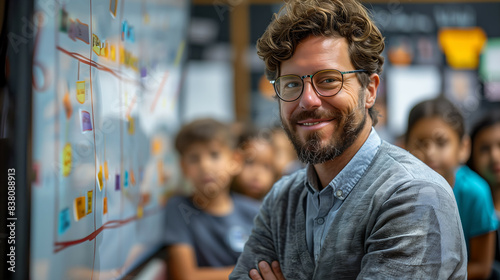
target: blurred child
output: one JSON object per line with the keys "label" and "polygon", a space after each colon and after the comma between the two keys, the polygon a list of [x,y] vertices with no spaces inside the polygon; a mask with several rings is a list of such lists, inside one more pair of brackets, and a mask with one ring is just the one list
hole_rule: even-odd
{"label": "blurred child", "polygon": [[[471,157],[468,162],[469,167],[483,177],[489,184],[492,194],[497,216],[500,220],[500,111],[493,112],[490,112],[481,120],[473,126],[471,134],[472,146],[472,150]],[[496,279],[500,279],[500,250],[499,233],[497,229],[497,241],[495,263]]]}
{"label": "blurred child", "polygon": [[234,137],[226,125],[212,119],[202,119],[191,122],[180,129],[175,141],[175,146],[180,155],[180,162],[184,177],[194,186],[194,192],[191,197],[174,196],[167,203],[166,234],[168,279],[227,279],[235,264],[251,231],[254,216],[258,213],[258,203],[241,195],[230,193],[229,188],[232,177],[241,169],[241,160],[235,150],[235,144]]}
{"label": "blurred child", "polygon": [[487,279],[490,275],[494,256],[495,234],[498,224],[494,211],[491,195],[487,183],[478,175],[466,166],[461,166],[468,158],[470,150],[469,145],[469,140],[465,133],[463,117],[457,108],[449,101],[443,98],[437,98],[419,103],[410,111],[406,136],[406,148],[413,154],[445,178],[453,189],[457,203],[468,250],[469,257],[467,270],[469,279]]}
{"label": "blurred child", "polygon": [[239,139],[238,147],[243,157],[243,166],[240,173],[236,175],[233,184],[234,190],[257,200],[262,200],[276,181],[278,176],[274,162],[276,155],[269,137],[265,134],[260,134],[256,128],[247,124],[241,133]]}

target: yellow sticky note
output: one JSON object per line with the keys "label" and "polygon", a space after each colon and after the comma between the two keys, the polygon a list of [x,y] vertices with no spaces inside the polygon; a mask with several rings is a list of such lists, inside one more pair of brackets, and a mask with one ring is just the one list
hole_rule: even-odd
{"label": "yellow sticky note", "polygon": [[81,104],[84,104],[86,97],[85,81],[77,81],[76,84],[76,97],[77,101]]}
{"label": "yellow sticky note", "polygon": [[138,218],[142,218],[143,214],[143,207],[139,206],[137,209],[137,216]]}
{"label": "yellow sticky note", "polygon": [[86,215],[85,208],[85,197],[83,196],[79,197],[77,197],[74,201],[73,207],[74,211],[74,217],[76,221],[78,221]]}
{"label": "yellow sticky note", "polygon": [[107,214],[108,212],[107,197],[104,197],[103,202],[103,214]]}
{"label": "yellow sticky note", "polygon": [[480,54],[484,45],[488,39],[483,29],[476,27],[473,28],[451,28],[439,30],[438,39],[440,44],[446,56],[446,60],[451,67],[457,69],[475,69],[478,67]]}
{"label": "yellow sticky note", "polygon": [[109,58],[113,61],[117,60],[116,59],[116,47],[113,45],[111,45],[110,49],[110,53]]}
{"label": "yellow sticky note", "polygon": [[100,40],[97,35],[93,34],[92,35],[92,41],[93,51],[98,55],[100,55],[101,45],[101,44]]}
{"label": "yellow sticky note", "polygon": [[108,164],[106,160],[104,163],[104,176],[105,180],[108,180],[109,176],[108,178],[109,174],[108,169]]}
{"label": "yellow sticky note", "polygon": [[92,205],[93,191],[88,191],[87,194],[87,214],[92,213]]}
{"label": "yellow sticky note", "polygon": [[134,134],[135,129],[134,122],[134,118],[133,118],[129,116],[128,119],[128,133],[130,134]]}
{"label": "yellow sticky note", "polygon": [[99,171],[97,175],[98,183],[99,190],[102,191],[103,185],[103,168],[101,164],[99,167]]}
{"label": "yellow sticky note", "polygon": [[62,163],[63,167],[62,168],[62,172],[63,176],[67,177],[70,173],[72,168],[72,149],[70,144],[68,143],[64,146],[62,154]]}

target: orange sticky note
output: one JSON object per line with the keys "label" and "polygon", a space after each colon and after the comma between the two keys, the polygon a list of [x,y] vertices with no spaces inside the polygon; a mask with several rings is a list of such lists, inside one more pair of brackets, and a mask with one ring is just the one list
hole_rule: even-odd
{"label": "orange sticky note", "polygon": [[161,140],[158,138],[154,138],[152,141],[152,155],[158,155],[160,153],[162,146]]}
{"label": "orange sticky note", "polygon": [[93,191],[88,191],[87,194],[87,214],[92,213],[92,205]]}
{"label": "orange sticky note", "polygon": [[63,98],[63,103],[65,110],[66,114],[66,118],[69,119],[71,117],[72,113],[72,108],[69,95],[70,94],[66,93]]}
{"label": "orange sticky note", "polygon": [[77,101],[81,104],[84,104],[86,97],[85,81],[77,81],[76,84],[76,97]]}
{"label": "orange sticky note", "polygon": [[130,169],[130,175],[129,173],[130,179],[130,183],[133,185],[137,184],[136,183],[134,174],[133,169]]}
{"label": "orange sticky note", "polygon": [[70,174],[72,167],[72,149],[70,144],[68,143],[64,146],[62,154],[62,165],[63,165],[62,169],[62,173],[64,177],[66,177]]}
{"label": "orange sticky note", "polygon": [[83,196],[79,197],[77,197],[74,201],[73,207],[74,213],[74,217],[76,221],[78,221],[86,215],[85,208],[85,197]]}
{"label": "orange sticky note", "polygon": [[106,160],[104,163],[104,176],[105,180],[108,180],[109,176],[108,178],[109,174],[108,169],[108,164]]}
{"label": "orange sticky note", "polygon": [[99,190],[102,191],[103,185],[103,168],[101,164],[99,167],[99,171],[97,175],[97,179]]}
{"label": "orange sticky note", "polygon": [[108,212],[107,197],[104,197],[103,202],[103,214],[107,214]]}

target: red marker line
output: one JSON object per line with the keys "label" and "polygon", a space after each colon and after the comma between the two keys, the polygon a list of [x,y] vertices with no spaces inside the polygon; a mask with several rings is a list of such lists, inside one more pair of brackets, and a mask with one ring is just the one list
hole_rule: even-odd
{"label": "red marker line", "polygon": [[73,52],[68,51],[59,46],[55,47],[60,51],[80,61],[81,62],[91,66],[99,70],[108,72],[119,79],[122,80],[133,83],[140,84],[139,82],[133,79],[122,77],[121,74],[114,70],[108,67],[98,63],[92,60],[87,58],[80,54]]}
{"label": "red marker line", "polygon": [[[67,248],[87,241],[91,241],[95,239],[103,230],[107,229],[111,229],[120,227],[132,221],[140,219],[138,216],[133,216],[123,220],[113,220],[109,221],[104,224],[99,228],[85,237],[80,239],[68,241],[59,242],[55,242],[54,245],[55,245],[54,252],[55,253],[59,252]],[[159,211],[162,208],[155,208],[144,212],[143,217],[151,215]]]}
{"label": "red marker line", "polygon": [[162,80],[158,89],[155,97],[151,107],[151,112],[155,111],[154,110],[159,97],[166,82],[169,74],[168,70],[164,75]]}

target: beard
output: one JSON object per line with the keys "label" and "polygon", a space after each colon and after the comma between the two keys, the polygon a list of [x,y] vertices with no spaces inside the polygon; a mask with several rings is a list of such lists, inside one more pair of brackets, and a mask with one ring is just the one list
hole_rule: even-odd
{"label": "beard", "polygon": [[[300,161],[311,164],[320,164],[334,159],[342,154],[348,148],[353,144],[362,130],[366,122],[366,111],[359,109],[364,108],[364,103],[361,99],[360,105],[346,116],[339,113],[327,112],[322,113],[317,110],[313,111],[304,111],[290,118],[290,123],[295,123],[299,120],[308,118],[315,119],[322,119],[320,118],[332,119],[337,122],[339,126],[343,124],[339,129],[336,134],[330,135],[327,145],[322,145],[322,132],[314,132],[308,135],[303,142],[297,134],[295,128],[285,123],[280,113],[280,116],[282,125],[293,145]],[[356,125],[356,112],[358,110],[363,112],[362,120]]]}

